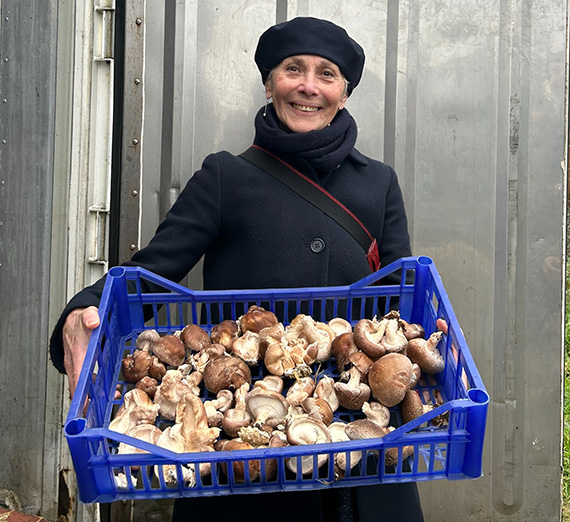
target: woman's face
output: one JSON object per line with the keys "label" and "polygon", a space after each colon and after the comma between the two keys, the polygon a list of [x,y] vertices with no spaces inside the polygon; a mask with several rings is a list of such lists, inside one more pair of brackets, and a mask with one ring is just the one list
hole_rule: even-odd
{"label": "woman's face", "polygon": [[343,109],[347,97],[345,80],[337,65],[322,57],[314,55],[296,55],[285,59],[274,68],[266,83],[266,95],[268,99],[273,97],[273,104],[279,119],[288,129],[294,132],[307,132],[324,128],[331,122],[338,110]]}

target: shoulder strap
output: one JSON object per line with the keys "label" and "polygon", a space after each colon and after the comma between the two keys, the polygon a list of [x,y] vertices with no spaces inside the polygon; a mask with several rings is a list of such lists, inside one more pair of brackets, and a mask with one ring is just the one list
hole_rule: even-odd
{"label": "shoulder strap", "polygon": [[254,145],[239,155],[249,162],[264,170],[288,186],[309,202],[331,217],[351,234],[358,242],[365,252],[372,271],[378,270],[380,266],[379,252],[376,240],[357,217],[346,207],[326,190],[277,156],[256,145]]}

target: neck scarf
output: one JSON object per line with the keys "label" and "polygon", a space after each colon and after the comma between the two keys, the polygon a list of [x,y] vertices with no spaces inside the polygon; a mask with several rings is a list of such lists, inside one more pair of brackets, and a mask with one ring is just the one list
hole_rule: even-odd
{"label": "neck scarf", "polygon": [[321,177],[336,169],[343,162],[353,149],[357,138],[357,127],[355,121],[346,109],[339,111],[328,127],[319,130],[302,133],[296,133],[284,130],[272,104],[268,104],[265,117],[262,108],[257,114],[255,120],[256,133],[254,143],[259,146],[270,151],[308,175],[311,170]]}

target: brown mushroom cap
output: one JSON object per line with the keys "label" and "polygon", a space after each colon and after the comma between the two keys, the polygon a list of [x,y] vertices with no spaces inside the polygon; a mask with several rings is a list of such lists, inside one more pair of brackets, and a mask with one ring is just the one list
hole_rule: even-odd
{"label": "brown mushroom cap", "polygon": [[242,332],[251,331],[258,334],[262,329],[273,326],[278,324],[278,318],[273,312],[266,310],[262,307],[253,305],[248,310],[239,320],[239,324]]}
{"label": "brown mushroom cap", "polygon": [[210,393],[216,394],[223,389],[236,389],[245,383],[251,384],[251,373],[247,364],[242,360],[236,357],[228,355],[225,355],[209,361],[204,369],[203,376],[204,384]]}
{"label": "brown mushroom cap", "polygon": [[404,355],[397,353],[387,354],[376,361],[370,369],[368,377],[368,383],[375,398],[381,403],[388,407],[396,406],[404,397],[406,392],[409,388],[412,375],[412,363],[409,358]]}
{"label": "brown mushroom cap", "polygon": [[251,330],[248,330],[242,335],[236,338],[233,342],[231,348],[231,353],[245,361],[249,365],[257,365],[260,358],[259,338],[259,334]]}
{"label": "brown mushroom cap", "polygon": [[[223,451],[247,450],[254,449],[252,445],[239,439],[233,439],[226,442],[223,446]],[[235,460],[237,461],[232,461],[232,466],[234,477],[237,482],[245,482],[245,474],[246,466],[245,461]],[[249,460],[248,464],[249,478],[250,480],[254,480],[258,478],[260,473],[260,460]],[[228,463],[224,461],[222,467],[225,473],[228,474]]]}
{"label": "brown mushroom cap", "polygon": [[317,397],[307,397],[301,404],[303,409],[308,415],[312,416],[327,426],[331,424],[333,420],[333,413],[332,409],[327,401],[321,398]]}
{"label": "brown mushroom cap", "polygon": [[196,324],[190,324],[185,326],[180,335],[180,338],[187,349],[194,351],[199,351],[203,348],[211,343],[210,337],[207,331],[198,325]]}
{"label": "brown mushroom cap", "polygon": [[151,365],[151,355],[146,350],[136,349],[134,352],[124,357],[121,364],[121,368],[124,380],[131,383],[136,383],[144,377],[148,375],[149,369]]}
{"label": "brown mushroom cap", "polygon": [[443,334],[441,331],[435,331],[427,340],[419,338],[412,339],[408,342],[407,353],[408,357],[415,363],[419,365],[422,371],[427,374],[435,374],[441,372],[445,367],[445,361],[437,348],[437,346],[441,339]]}
{"label": "brown mushroom cap", "polygon": [[424,339],[425,335],[425,331],[422,325],[417,323],[410,323],[400,318],[399,320],[401,329],[408,340],[419,337]]}
{"label": "brown mushroom cap", "polygon": [[160,360],[157,356],[153,355],[151,358],[151,363],[148,372],[149,376],[159,381],[163,378],[167,370],[164,364]]}
{"label": "brown mushroom cap", "polygon": [[157,380],[150,376],[146,376],[141,379],[135,384],[135,388],[140,389],[146,392],[148,396],[152,399],[154,398],[157,388],[159,384]]}
{"label": "brown mushroom cap", "polygon": [[180,338],[173,335],[164,335],[153,343],[152,348],[153,353],[164,363],[168,365],[177,367],[183,363],[185,358],[186,353],[184,345],[180,339]]}
{"label": "brown mushroom cap", "polygon": [[366,319],[361,319],[356,324],[354,328],[354,341],[357,347],[372,359],[376,360],[385,354],[385,348],[382,342],[384,336],[386,321],[381,321]]}
{"label": "brown mushroom cap", "polygon": [[351,330],[350,332],[346,332],[336,336],[332,342],[331,345],[332,354],[335,360],[339,373],[345,370],[346,365],[348,365],[350,356],[359,351],[354,341],[354,335]]}
{"label": "brown mushroom cap", "polygon": [[237,322],[233,320],[223,320],[222,322],[212,328],[210,335],[212,343],[223,345],[227,351],[230,351],[233,341],[239,336],[239,326]]}
{"label": "brown mushroom cap", "polygon": [[389,431],[385,428],[383,428],[374,422],[367,419],[358,419],[347,424],[345,431],[346,435],[352,440],[356,440],[363,439],[383,437]]}
{"label": "brown mushroom cap", "polygon": [[427,410],[422,401],[417,391],[413,390],[408,390],[405,395],[404,399],[402,401],[399,405],[403,423],[408,423],[420,416],[424,414]]}
{"label": "brown mushroom cap", "polygon": [[371,391],[369,386],[367,384],[360,382],[362,376],[356,367],[352,367],[347,373],[351,376],[347,383],[341,382],[337,382],[334,384],[334,388],[337,395],[339,404],[345,408],[351,410],[360,410],[365,402],[369,399]]}

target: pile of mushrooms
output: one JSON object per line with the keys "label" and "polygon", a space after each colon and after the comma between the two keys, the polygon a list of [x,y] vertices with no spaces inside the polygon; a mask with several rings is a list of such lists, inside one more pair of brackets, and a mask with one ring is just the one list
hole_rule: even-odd
{"label": "pile of mushrooms", "polygon": [[[435,332],[426,340],[422,326],[406,323],[395,310],[379,319],[361,319],[354,325],[338,316],[325,324],[301,313],[285,327],[274,313],[259,306],[252,306],[238,320],[224,320],[208,332],[197,324],[191,324],[172,335],[160,335],[154,330],[145,330],[136,338],[134,350],[122,359],[122,378],[129,385],[122,404],[109,425],[110,429],[179,453],[291,446],[382,437],[396,428],[390,426],[391,408],[399,407],[402,421],[408,423],[433,407],[424,403],[415,388],[422,374],[433,375],[443,370],[445,362],[437,348],[443,332]],[[181,477],[175,466],[157,466],[156,472],[170,485],[180,480],[194,486],[196,474],[204,476],[210,473],[210,466],[202,463],[199,470],[183,465]],[[222,468],[237,481],[254,480],[261,474],[261,461],[250,460],[246,470],[243,460],[234,462],[230,471],[224,461]],[[312,456],[287,458],[285,462],[290,472],[308,474],[327,462],[328,454],[320,454],[315,460]],[[335,472],[340,477],[360,462],[361,451],[335,453]],[[327,361],[334,362],[337,370],[329,375],[313,374],[313,370],[327,365]],[[398,448],[385,451],[386,465],[395,465],[398,460]],[[277,468],[275,460],[265,461],[265,476],[270,480]],[[126,444],[119,444],[118,453],[134,453],[142,451]],[[407,447],[400,452],[403,459],[412,454],[413,448]],[[255,375],[264,375],[256,380],[252,376],[252,368]]]}

